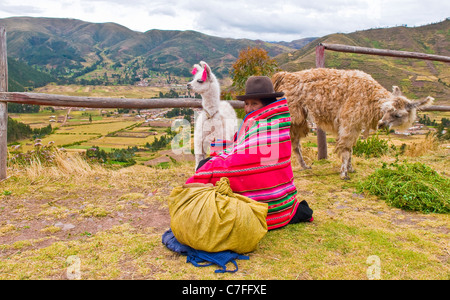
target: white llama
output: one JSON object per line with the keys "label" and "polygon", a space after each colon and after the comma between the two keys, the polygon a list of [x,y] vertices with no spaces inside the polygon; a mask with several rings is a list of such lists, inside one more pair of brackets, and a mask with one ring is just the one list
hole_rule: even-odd
{"label": "white llama", "polygon": [[236,113],[232,106],[226,101],[220,101],[220,85],[216,77],[212,72],[207,63],[201,61],[199,65],[195,64],[192,73],[194,76],[193,80],[187,84],[187,88],[202,96],[202,105],[203,109],[197,117],[194,130],[194,153],[197,167],[200,161],[204,159],[212,141],[222,139],[232,141],[237,128],[237,118]]}

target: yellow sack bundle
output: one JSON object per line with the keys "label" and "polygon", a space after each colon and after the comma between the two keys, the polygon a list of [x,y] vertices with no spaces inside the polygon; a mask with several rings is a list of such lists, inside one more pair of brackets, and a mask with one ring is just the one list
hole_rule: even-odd
{"label": "yellow sack bundle", "polygon": [[255,250],[259,242],[267,232],[266,218],[268,209],[268,204],[258,202],[244,196],[232,192],[228,178],[224,177],[213,186],[212,184],[188,184],[174,189],[169,198],[169,210],[171,218],[171,228],[174,235],[179,242],[195,249],[210,252],[218,252],[226,250],[231,250],[238,253],[246,253]]}

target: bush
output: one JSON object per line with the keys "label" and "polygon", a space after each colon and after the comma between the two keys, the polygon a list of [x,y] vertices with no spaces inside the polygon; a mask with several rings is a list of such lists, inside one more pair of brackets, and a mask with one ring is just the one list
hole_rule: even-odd
{"label": "bush", "polygon": [[170,144],[173,138],[176,134],[176,132],[173,132],[169,127],[166,131],[167,135],[162,135],[158,140],[157,136],[152,143],[146,143],[144,147],[148,148],[150,151],[155,152],[165,148],[166,146]]}
{"label": "bush", "polygon": [[367,158],[372,157],[379,157],[382,155],[386,154],[389,150],[388,142],[385,140],[379,138],[378,135],[368,137],[366,140],[358,140],[356,144],[353,148],[353,153],[359,157],[364,156]]}
{"label": "bush", "polygon": [[43,145],[39,140],[35,140],[34,150],[26,151],[25,153],[17,151],[11,151],[8,160],[9,164],[13,163],[22,166],[28,166],[35,162],[40,162],[41,165],[46,166],[50,166],[54,164],[56,156],[55,153],[56,150],[52,142],[47,145]]}
{"label": "bush", "polygon": [[409,163],[401,164],[394,163],[388,167],[384,162],[382,168],[377,170],[364,181],[358,183],[358,192],[366,191],[383,199],[390,205],[399,208],[407,210],[420,211],[426,213],[434,212],[435,213],[450,213],[450,179],[441,176],[435,171],[429,167],[421,163],[407,164]]}
{"label": "bush", "polygon": [[86,159],[90,161],[94,161],[96,162],[109,164],[113,164],[118,161],[122,166],[130,166],[135,164],[136,162],[133,157],[138,148],[132,148],[128,147],[128,149],[114,149],[109,153],[101,149],[97,146],[93,146],[85,151],[85,155]]}

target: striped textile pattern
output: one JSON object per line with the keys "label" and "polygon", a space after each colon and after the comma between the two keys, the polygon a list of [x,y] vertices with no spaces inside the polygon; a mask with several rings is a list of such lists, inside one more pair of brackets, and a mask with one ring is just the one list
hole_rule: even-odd
{"label": "striped textile pattern", "polygon": [[269,230],[287,225],[296,212],[299,202],[297,198],[297,191],[293,181],[293,175],[290,158],[291,154],[291,144],[289,132],[291,120],[286,99],[283,98],[247,115],[237,133],[233,145],[218,153],[200,168],[186,183],[198,182],[203,183],[215,183],[223,177],[228,177],[233,192],[246,196],[256,201],[268,203],[267,225]]}

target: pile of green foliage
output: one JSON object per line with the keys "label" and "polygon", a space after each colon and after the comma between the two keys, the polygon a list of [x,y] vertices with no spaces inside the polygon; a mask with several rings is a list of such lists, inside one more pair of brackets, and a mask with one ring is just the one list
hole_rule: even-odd
{"label": "pile of green foliage", "polygon": [[426,213],[434,212],[435,213],[450,213],[450,179],[442,176],[425,164],[419,163],[412,164],[408,163],[401,164],[395,163],[388,165],[384,162],[381,169],[376,169],[375,172],[363,181],[358,183],[358,191],[361,192],[365,191],[378,196],[392,206],[407,210],[420,211]]}

